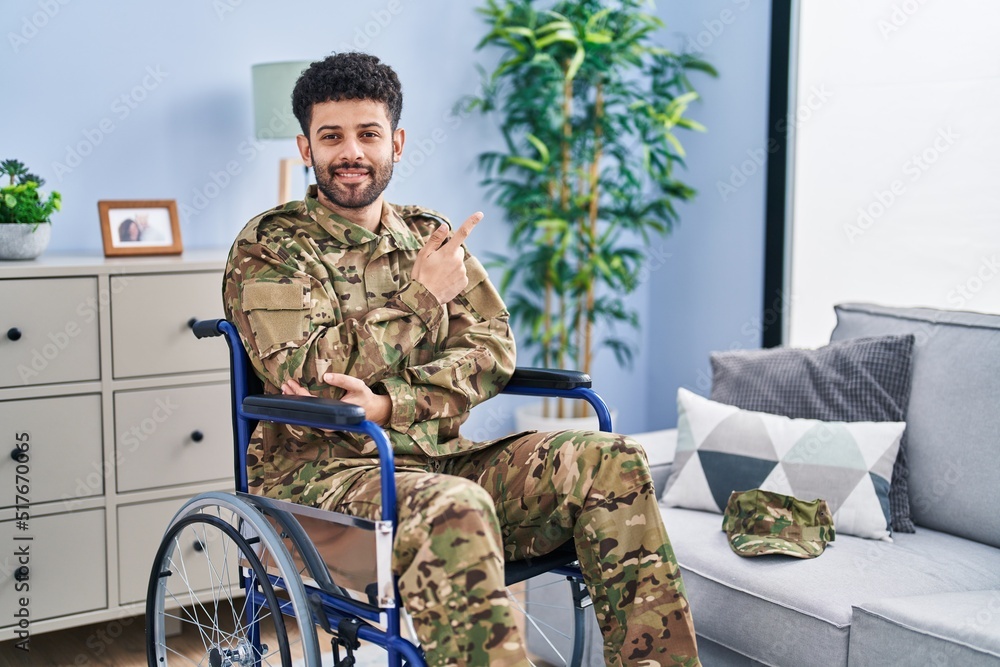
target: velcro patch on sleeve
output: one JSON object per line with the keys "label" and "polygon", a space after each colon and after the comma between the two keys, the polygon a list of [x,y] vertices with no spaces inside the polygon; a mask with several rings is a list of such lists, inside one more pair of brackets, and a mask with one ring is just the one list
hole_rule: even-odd
{"label": "velcro patch on sleeve", "polygon": [[311,289],[308,280],[295,280],[289,283],[253,281],[248,281],[244,283],[242,291],[242,305],[245,310],[299,310],[311,307],[310,297]]}

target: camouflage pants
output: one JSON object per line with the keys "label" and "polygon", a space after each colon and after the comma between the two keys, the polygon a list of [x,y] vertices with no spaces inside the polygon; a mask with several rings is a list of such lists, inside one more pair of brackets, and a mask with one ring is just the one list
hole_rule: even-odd
{"label": "camouflage pants", "polygon": [[[641,447],[623,436],[595,432],[567,431],[522,435],[464,455],[429,462],[428,470],[397,472],[398,518],[393,565],[400,591],[430,665],[528,665],[523,644],[513,620],[504,588],[503,560],[543,555],[572,538],[604,638],[604,652],[607,665],[699,665],[694,630],[681,578],[655,499],[650,473]],[[364,473],[332,509],[375,519],[379,513],[379,484],[377,470]]]}

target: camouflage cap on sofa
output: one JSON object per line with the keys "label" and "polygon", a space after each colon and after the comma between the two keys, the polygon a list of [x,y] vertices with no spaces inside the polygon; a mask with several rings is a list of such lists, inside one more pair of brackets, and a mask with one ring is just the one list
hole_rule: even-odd
{"label": "camouflage cap on sofa", "polygon": [[732,550],[740,556],[748,557],[769,554],[778,554],[801,558],[814,558],[823,552],[828,542],[835,540],[833,519],[826,501],[821,499],[807,501],[783,494],[755,489],[741,492],[734,491],[729,498],[725,511],[722,529],[727,533]]}

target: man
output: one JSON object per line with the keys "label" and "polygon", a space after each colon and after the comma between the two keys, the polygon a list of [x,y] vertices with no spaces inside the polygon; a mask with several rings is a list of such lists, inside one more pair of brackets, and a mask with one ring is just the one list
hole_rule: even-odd
{"label": "man", "polygon": [[[387,429],[396,456],[399,505],[393,567],[403,599],[430,665],[527,665],[523,642],[512,619],[503,584],[503,561],[542,555],[573,539],[604,637],[608,665],[698,665],[693,627],[679,572],[656,505],[649,470],[640,446],[622,436],[589,432],[527,433],[478,444],[458,433],[473,406],[499,393],[514,369],[514,345],[505,308],[481,264],[461,246],[483,215],[476,212],[451,237],[440,216],[424,208],[391,206],[381,198],[406,140],[398,124],[403,101],[396,73],[373,56],[347,52],[310,65],[293,91],[293,109],[303,129],[297,143],[304,161],[315,169],[316,181],[305,200],[275,208],[250,221],[231,249],[224,290],[227,315],[236,325],[267,391],[335,397],[364,407],[369,418]],[[250,485],[255,492],[370,518],[379,517],[379,479],[374,445],[364,437],[269,424],[257,427],[248,458]]]}

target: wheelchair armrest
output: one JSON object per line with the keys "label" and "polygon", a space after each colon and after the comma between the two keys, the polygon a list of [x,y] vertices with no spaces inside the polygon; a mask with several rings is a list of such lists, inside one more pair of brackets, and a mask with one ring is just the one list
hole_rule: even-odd
{"label": "wheelchair armrest", "polygon": [[243,410],[249,418],[281,422],[307,422],[310,427],[335,429],[339,426],[354,426],[362,423],[366,417],[362,407],[341,401],[322,397],[273,395],[252,395],[245,398],[243,402]]}
{"label": "wheelchair armrest", "polygon": [[517,367],[506,387],[510,389],[522,388],[567,390],[579,388],[592,388],[592,379],[588,374],[578,371],[541,368]]}

